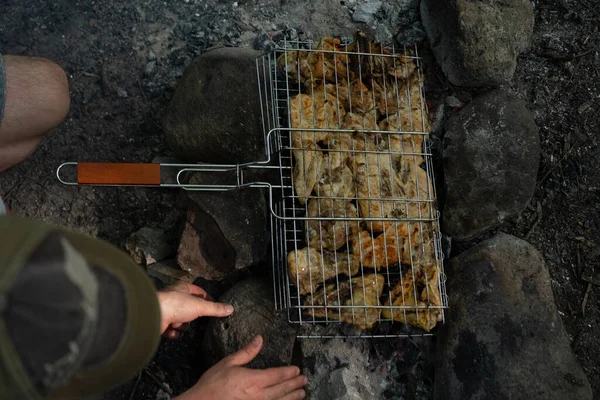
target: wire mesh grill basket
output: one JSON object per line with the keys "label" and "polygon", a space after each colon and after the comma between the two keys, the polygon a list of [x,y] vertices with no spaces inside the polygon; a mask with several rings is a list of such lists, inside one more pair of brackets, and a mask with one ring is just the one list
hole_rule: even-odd
{"label": "wire mesh grill basket", "polygon": [[[436,199],[420,62],[416,49],[399,54],[368,42],[337,46],[335,42],[283,42],[278,50],[258,60],[266,132],[277,132],[279,164],[281,168],[279,191],[273,200],[273,257],[276,306],[288,310],[291,322],[302,324],[326,324],[347,322],[356,328],[329,329],[325,336],[362,337],[403,336],[410,334],[405,330],[392,327],[392,322],[399,321],[419,326],[427,332],[440,320],[447,305]],[[312,337],[313,333],[309,328],[303,336]]]}
{"label": "wire mesh grill basket", "polygon": [[[275,305],[277,309],[287,309],[290,323],[302,324],[299,337],[393,337],[427,335],[438,321],[443,321],[447,301],[435,190],[420,58],[416,49],[386,49],[357,35],[351,44],[328,38],[316,42],[282,42],[275,51],[259,57],[256,62],[265,144],[265,160],[242,164],[160,164],[153,167],[158,179],[150,177],[144,185],[215,191],[256,187],[268,189],[270,204]],[[131,182],[82,181],[91,164],[69,162],[58,167],[57,176],[64,184],[135,184]],[[191,184],[185,179],[190,172],[232,173],[235,181],[218,185]],[[278,171],[277,182],[259,182],[246,179],[251,169],[269,169]],[[68,165],[77,165],[78,180],[72,183],[61,177],[61,169]],[[164,168],[177,168],[176,181],[171,183],[160,181],[160,170]],[[422,329],[408,329],[409,324]]]}

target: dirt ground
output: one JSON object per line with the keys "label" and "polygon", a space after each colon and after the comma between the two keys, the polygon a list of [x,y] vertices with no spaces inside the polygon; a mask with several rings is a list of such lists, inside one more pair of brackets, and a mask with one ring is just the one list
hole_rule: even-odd
{"label": "dirt ground", "polygon": [[[69,75],[73,107],[65,122],[45,140],[28,161],[0,175],[0,190],[11,209],[19,214],[90,233],[122,246],[127,235],[146,225],[165,229],[175,243],[182,213],[182,196],[173,190],[152,189],[69,187],[58,184],[53,172],[64,161],[113,161],[150,162],[154,157],[168,155],[160,122],[177,81],[187,64],[203,51],[215,45],[250,46],[260,31],[272,32],[288,25],[310,37],[325,35],[350,35],[357,26],[372,34],[373,29],[352,23],[347,5],[357,1],[340,2],[331,0],[309,3],[299,0],[219,0],[133,1],[1,0],[0,5],[0,53],[48,57],[61,65]],[[597,162],[600,125],[600,37],[600,0],[536,0],[536,24],[532,49],[521,56],[511,89],[528,103],[540,130],[542,154],[535,197],[519,218],[504,225],[503,230],[528,240],[543,253],[550,271],[556,302],[578,358],[587,373],[596,395],[600,397],[600,287],[588,284],[580,278],[590,267],[600,268],[600,167]],[[180,343],[163,343],[153,363],[130,383],[106,395],[105,399],[156,399],[160,390],[177,394],[193,384],[204,368],[199,352],[201,326],[194,327]],[[467,102],[476,92],[450,86],[433,64],[428,71],[438,77],[426,90],[430,101],[440,105],[449,94]],[[421,54],[430,59],[426,43],[421,46]]]}

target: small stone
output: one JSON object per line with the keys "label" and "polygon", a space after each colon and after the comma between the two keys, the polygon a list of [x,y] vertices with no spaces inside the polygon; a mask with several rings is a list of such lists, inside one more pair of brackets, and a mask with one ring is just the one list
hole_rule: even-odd
{"label": "small stone", "polygon": [[126,98],[128,97],[128,93],[121,87],[117,87],[116,91],[118,96],[118,97],[122,98]]}
{"label": "small stone", "polygon": [[457,97],[453,96],[448,96],[446,99],[446,103],[449,107],[456,108],[462,108],[464,105]]}
{"label": "small stone", "polygon": [[161,388],[157,393],[156,396],[156,400],[170,400],[171,398],[171,396]]}
{"label": "small stone", "polygon": [[156,68],[156,61],[151,61],[147,63],[144,70],[145,75],[148,76],[152,75],[155,72]]}
{"label": "small stone", "polygon": [[154,59],[155,61],[157,57],[153,50],[150,49],[148,53],[148,60],[153,61]]}
{"label": "small stone", "polygon": [[400,45],[412,46],[421,42],[425,40],[427,37],[425,30],[420,21],[413,22],[413,24],[406,26],[397,34],[396,39]]}
{"label": "small stone", "polygon": [[472,400],[484,398],[504,399],[591,400],[593,396],[588,379],[572,351],[570,341],[557,310],[552,292],[551,279],[540,253],[527,242],[510,235],[498,234],[450,260],[447,284],[449,303],[446,320],[438,336],[433,400]]}
{"label": "small stone", "polygon": [[164,259],[172,254],[172,248],[168,245],[168,241],[164,232],[154,228],[144,227],[131,235],[127,238],[125,246],[135,262],[141,265],[148,265]]}
{"label": "small stone", "polygon": [[257,35],[254,41],[253,47],[255,50],[259,50],[263,52],[269,52],[274,50],[277,46],[275,42],[271,39],[271,35],[270,35],[264,31]]}
{"label": "small stone", "polygon": [[150,276],[161,281],[166,286],[170,285],[178,281],[184,281],[182,282],[192,283],[195,281],[195,277],[179,268],[176,259],[169,259],[147,265],[146,270]]}
{"label": "small stone", "polygon": [[387,44],[391,42],[393,38],[393,36],[388,28],[385,24],[380,24],[377,28],[375,32],[375,41],[378,43],[382,43]]}
{"label": "small stone", "polygon": [[283,311],[275,312],[274,305],[272,283],[255,279],[250,279],[238,283],[218,298],[219,302],[233,305],[235,312],[228,317],[211,319],[205,333],[202,348],[210,363],[216,363],[225,357],[239,350],[249,343],[257,334],[263,336],[263,347],[258,356],[251,361],[248,367],[262,369],[289,365],[292,357],[292,352],[296,338],[296,328],[288,322],[287,312]]}
{"label": "small stone", "polygon": [[368,24],[372,24],[375,20],[375,14],[381,9],[382,5],[381,1],[375,0],[377,1],[368,1],[364,3],[359,4],[356,8],[352,16],[352,20],[355,22],[360,22]]}
{"label": "small stone", "polygon": [[181,32],[185,35],[189,35],[192,31],[193,29],[193,25],[189,22],[184,22],[179,25],[180,27]]}
{"label": "small stone", "polygon": [[577,110],[579,114],[583,114],[584,113],[591,108],[592,104],[592,101],[587,101],[578,107],[578,110]]}

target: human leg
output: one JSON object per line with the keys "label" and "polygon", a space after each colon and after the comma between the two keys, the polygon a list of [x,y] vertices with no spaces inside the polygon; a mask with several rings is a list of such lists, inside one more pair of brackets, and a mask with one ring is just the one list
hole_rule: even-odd
{"label": "human leg", "polygon": [[[70,102],[68,81],[65,73],[60,66],[51,61],[36,57],[10,56],[2,56],[4,66],[3,73],[0,73],[0,79],[4,78],[5,90],[0,96],[4,95],[4,108],[0,112],[0,168],[0,172],[19,163],[28,157],[35,149],[45,134],[59,125],[66,116],[69,110]],[[0,91],[3,85],[0,81]]]}

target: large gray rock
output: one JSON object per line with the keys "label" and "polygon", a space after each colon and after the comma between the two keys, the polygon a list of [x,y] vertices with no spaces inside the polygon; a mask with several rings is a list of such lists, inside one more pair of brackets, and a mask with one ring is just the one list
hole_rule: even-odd
{"label": "large gray rock", "polygon": [[535,399],[556,400],[592,398],[591,388],[570,347],[570,342],[555,305],[548,272],[539,252],[528,243],[513,236],[499,234],[450,260],[447,285],[450,302],[446,322],[439,333],[434,393],[434,399],[454,400],[487,399]]}
{"label": "large gray rock", "polygon": [[[241,270],[266,261],[269,242],[269,230],[267,206],[263,191],[252,187],[222,192],[188,192],[191,204],[186,215],[186,219],[177,254],[177,260],[180,267],[194,276],[210,280],[221,280]],[[190,181],[191,184],[215,184],[220,177],[207,174],[195,174]]]}
{"label": "large gray rock", "polygon": [[267,282],[254,279],[250,279],[236,284],[219,298],[219,301],[234,305],[235,312],[229,317],[212,319],[205,333],[203,344],[203,352],[212,364],[244,347],[253,337],[259,334],[264,338],[263,347],[259,355],[248,366],[252,368],[268,368],[289,365],[291,361],[292,352],[296,337],[296,328],[288,323],[287,312],[275,312],[274,305],[272,284]]}
{"label": "large gray rock", "polygon": [[444,174],[446,190],[446,199],[443,216],[443,226],[446,233],[459,241],[470,239],[496,226],[507,218],[513,217],[523,210],[533,195],[538,168],[540,147],[538,131],[533,118],[523,102],[506,91],[496,90],[478,97],[451,118],[445,125],[444,148]]}
{"label": "large gray rock", "polygon": [[168,145],[179,157],[189,162],[238,163],[256,161],[265,159],[265,140],[261,125],[261,109],[258,91],[256,59],[261,53],[251,49],[231,48],[221,48],[202,54],[187,68],[176,89],[167,111],[164,126]]}
{"label": "large gray rock", "polygon": [[423,0],[421,4],[421,14],[423,23],[430,39],[432,49],[446,76],[454,85],[475,87],[488,86],[496,86],[511,80],[515,70],[517,56],[529,46],[533,30],[534,18],[531,0]]}

